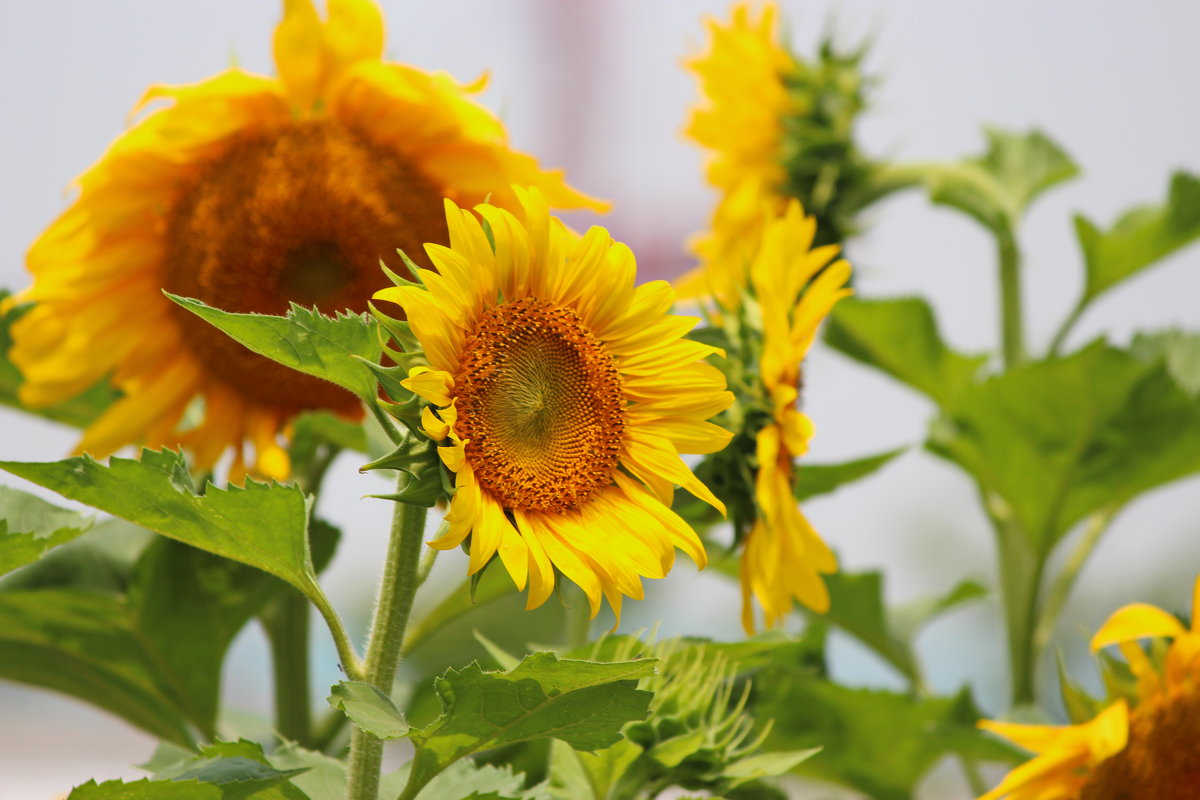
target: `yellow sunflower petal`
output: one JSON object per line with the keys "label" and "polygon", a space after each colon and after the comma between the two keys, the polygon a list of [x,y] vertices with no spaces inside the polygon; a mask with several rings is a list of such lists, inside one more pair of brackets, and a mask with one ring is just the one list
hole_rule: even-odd
{"label": "yellow sunflower petal", "polygon": [[1186,632],[1184,626],[1172,615],[1156,607],[1146,604],[1132,604],[1117,611],[1104,623],[1091,640],[1091,650],[1095,652],[1109,645],[1145,638],[1178,636]]}

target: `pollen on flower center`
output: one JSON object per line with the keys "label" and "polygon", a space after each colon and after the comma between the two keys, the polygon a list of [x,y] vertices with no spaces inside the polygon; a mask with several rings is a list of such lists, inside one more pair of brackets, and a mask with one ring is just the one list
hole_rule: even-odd
{"label": "pollen on flower center", "polygon": [[1081,800],[1139,800],[1144,797],[1159,800],[1193,800],[1200,796],[1200,753],[1194,745],[1200,738],[1200,694],[1189,686],[1166,697],[1145,701],[1131,713],[1128,743],[1124,749],[1099,764],[1091,773],[1079,796]]}
{"label": "pollen on flower center", "polygon": [[[375,146],[341,124],[323,119],[301,122],[237,142],[196,176],[168,218],[163,286],[172,293],[195,298],[227,311],[280,314],[293,302],[329,313],[348,309],[362,312],[372,292],[388,284],[378,265],[381,258],[392,261],[398,248],[415,256],[423,253],[422,243],[448,241],[440,193],[399,154]],[[297,373],[254,354],[183,309],[175,309],[188,347],[209,370],[244,396],[265,405],[290,410],[319,407],[348,410],[357,406],[353,396],[328,383]]]}
{"label": "pollen on flower center", "polygon": [[467,341],[454,385],[458,412],[456,430],[467,442],[466,455],[480,484],[509,508],[542,511],[573,510],[611,482],[622,456],[626,406],[620,375],[611,355],[573,310],[528,298],[487,308]]}

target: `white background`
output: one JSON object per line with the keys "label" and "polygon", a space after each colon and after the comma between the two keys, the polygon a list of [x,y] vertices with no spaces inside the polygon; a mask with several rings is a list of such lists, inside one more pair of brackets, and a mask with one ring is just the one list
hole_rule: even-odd
{"label": "white background", "polygon": [[[784,4],[796,45],[805,54],[831,20],[848,43],[872,33],[877,41],[869,66],[883,77],[860,132],[867,151],[907,159],[947,159],[980,151],[984,124],[1045,130],[1074,156],[1085,175],[1037,203],[1020,235],[1026,255],[1024,291],[1032,346],[1042,348],[1081,288],[1081,266],[1069,216],[1081,211],[1104,226],[1131,204],[1162,201],[1172,169],[1200,170],[1200,131],[1195,89],[1200,5],[1178,2],[826,2]],[[703,42],[701,14],[724,12],[720,2],[446,1],[386,4],[389,57],[469,80],[490,69],[494,80],[483,100],[507,120],[514,143],[549,165],[567,167],[574,185],[617,203],[604,224],[639,255],[642,278],[674,276],[690,266],[680,242],[704,224],[714,196],[700,181],[700,153],[679,135],[696,87],[679,62]],[[236,60],[250,71],[271,72],[269,37],[279,12],[272,2],[65,1],[30,3],[0,0],[0,286],[22,287],[24,249],[67,203],[65,188],[123,128],[127,111],[149,83],[197,81]],[[806,409],[819,427],[811,459],[829,462],[910,444],[914,449],[874,478],[809,506],[808,513],[850,569],[885,568],[889,600],[904,601],[976,575],[993,586],[991,537],[965,477],[918,449],[931,409],[921,397],[820,348],[807,363]],[[963,350],[995,347],[998,325],[992,244],[978,227],[912,193],[875,207],[869,234],[855,242],[850,253],[864,297],[919,293],[931,297],[947,339]],[[1142,599],[1184,611],[1200,560],[1200,481],[1193,479],[1147,495],[1124,512],[1094,556],[1060,624],[1059,641],[1070,654],[1079,655],[1086,633],[1121,603]],[[128,765],[148,757],[150,738],[84,705],[40,691],[0,684],[0,797],[45,799],[85,779],[141,775]],[[1121,343],[1137,328],[1200,327],[1200,251],[1191,249],[1107,296],[1082,320],[1072,345],[1106,332]],[[347,531],[341,551],[324,580],[334,600],[361,624],[384,545],[387,510],[381,502],[356,499],[380,485],[355,474],[353,459],[343,459],[331,482],[326,510]],[[987,603],[936,624],[920,641],[933,684],[948,691],[969,680],[985,708],[998,711],[1005,695],[1005,655],[997,614]],[[685,559],[642,605],[628,604],[624,630],[665,618],[664,631],[739,637],[737,593],[715,577],[697,576]],[[47,461],[69,451],[74,432],[0,409],[0,458]],[[224,690],[229,703],[269,713],[261,635],[253,628],[236,643]],[[854,682],[895,685],[887,670],[844,640],[835,639],[832,652],[838,674]],[[957,796],[952,775],[926,786],[924,796]],[[452,578],[465,569],[465,559],[451,553],[438,568]],[[338,675],[317,665],[318,693]]]}

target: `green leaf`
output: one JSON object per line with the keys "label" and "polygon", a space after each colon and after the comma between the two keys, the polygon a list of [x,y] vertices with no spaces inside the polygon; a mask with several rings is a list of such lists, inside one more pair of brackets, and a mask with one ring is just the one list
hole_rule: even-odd
{"label": "green leaf", "polygon": [[1200,237],[1200,178],[1179,171],[1172,176],[1167,199],[1163,205],[1138,207],[1125,213],[1105,232],[1083,216],[1075,217],[1076,232],[1083,252],[1086,272],[1085,289],[1080,305],[1085,305],[1110,288],[1170,255]]}
{"label": "green leaf", "polygon": [[160,677],[177,704],[186,711],[188,718],[209,738],[214,734],[219,706],[222,667],[227,650],[247,622],[272,599],[291,590],[263,572],[168,539],[157,538],[145,552],[136,567],[135,578],[127,597],[128,613],[149,660],[159,665]]}
{"label": "green leaf", "polygon": [[976,601],[986,596],[988,592],[984,585],[977,581],[966,579],[956,584],[945,594],[920,598],[897,609],[890,615],[891,627],[901,639],[909,643],[911,648],[914,639],[921,629],[942,615],[963,605]]}
{"label": "green leaf", "polygon": [[1182,388],[1194,397],[1200,397],[1200,333],[1189,333],[1177,330],[1170,330],[1152,333],[1138,333],[1131,344],[1130,351],[1134,357],[1146,362],[1163,361],[1169,373]]}
{"label": "green leaf", "polygon": [[134,565],[151,542],[158,538],[151,532],[120,519],[109,519],[99,523],[78,538],[50,552],[39,560],[3,577],[0,586],[5,590],[51,588],[68,588],[115,593],[125,592],[132,581]]}
{"label": "green leaf", "polygon": [[444,714],[424,729],[410,733],[416,746],[409,786],[421,787],[449,765],[473,753],[503,745],[543,738],[556,738],[579,750],[595,751],[619,741],[624,723],[645,718],[652,694],[637,689],[637,680],[654,674],[654,659],[608,663],[558,659],[554,653],[529,654],[516,668],[506,672],[484,672],[477,663],[459,670],[450,669],[435,683]]}
{"label": "green leaf", "polygon": [[290,783],[289,779],[305,772],[309,768],[303,765],[282,770],[271,764],[258,743],[243,739],[238,741],[219,741],[203,746],[198,753],[169,766],[153,775],[156,780],[172,782],[197,780],[221,788],[221,800],[311,800],[304,792]]}
{"label": "green leaf", "polygon": [[751,708],[757,714],[776,719],[766,747],[800,750],[825,745],[822,753],[797,765],[795,773],[850,786],[877,800],[909,800],[925,773],[947,754],[956,753],[980,760],[1013,762],[1023,757],[1013,749],[974,728],[979,714],[967,690],[952,698],[921,699],[896,692],[850,688],[816,678],[805,671],[778,666],[759,673],[755,679]]}
{"label": "green leaf", "polygon": [[248,479],[244,488],[218,488],[210,484],[203,495],[196,494],[182,456],[177,452],[144,450],[140,461],[113,457],[106,467],[87,455],[50,463],[0,462],[0,468],[76,501],[84,503],[210,553],[261,569],[291,584],[319,606],[328,608],[328,602],[316,581],[307,540],[308,506],[304,493],[295,485],[264,484]]}
{"label": "green leaf", "polygon": [[839,303],[830,315],[825,334],[826,342],[849,357],[881,370],[927,395],[942,406],[948,403],[973,382],[987,356],[966,356],[950,350],[941,339],[932,311],[925,300],[913,297],[882,300],[864,300],[849,298]]}
{"label": "green leaf", "polygon": [[311,463],[320,445],[331,445],[339,449],[367,453],[366,435],[360,423],[348,421],[326,410],[304,412],[292,421],[292,435],[289,448],[293,464],[304,464]]}
{"label": "green leaf", "polygon": [[281,770],[304,770],[291,779],[292,784],[307,795],[310,800],[344,800],[346,794],[347,776],[346,763],[321,753],[305,749],[291,742],[284,742],[267,757],[271,765]]}
{"label": "green leaf", "polygon": [[8,487],[0,486],[0,576],[39,559],[48,551],[79,536],[92,526],[93,519],[78,512],[59,508],[33,495]]}
{"label": "green leaf", "polygon": [[1030,364],[995,377],[965,392],[945,419],[934,425],[928,449],[961,465],[988,493],[992,513],[1003,519],[1012,518],[1026,531],[1032,551],[1044,557],[1076,522],[1093,511],[1119,508],[1141,492],[1200,470],[1200,406],[1175,383],[1162,364],[1147,364],[1120,350],[1097,343],[1069,357]]}
{"label": "green leaf", "polygon": [[331,687],[331,695],[328,699],[329,705],[336,710],[343,711],[350,720],[360,729],[381,739],[394,739],[408,735],[409,727],[402,714],[389,697],[373,685],[359,681],[343,681]]}
{"label": "green leaf", "polygon": [[365,362],[377,363],[383,351],[377,323],[370,315],[339,313],[335,318],[327,317],[315,309],[306,309],[293,303],[286,316],[226,312],[199,301],[166,293],[170,299],[213,325],[252,351],[298,371],[333,383],[370,402],[376,397],[376,378]]}
{"label": "green leaf", "polygon": [[[504,797],[516,800],[549,800],[549,793],[539,786],[524,788],[525,780],[521,774],[515,773],[509,765],[478,765],[467,759],[455,763],[438,775],[417,795],[416,800],[464,800],[471,797]],[[380,784],[380,796],[386,798],[397,796],[409,779],[411,762],[400,769],[383,777]],[[340,796],[328,800],[343,800]]]}
{"label": "green leaf", "polygon": [[796,498],[801,501],[832,492],[846,484],[854,482],[870,475],[904,452],[907,448],[898,448],[884,453],[835,464],[811,464],[803,461],[798,468],[798,478],[795,489]]}
{"label": "green leaf", "polygon": [[754,780],[781,775],[789,772],[821,751],[821,747],[814,747],[805,750],[764,753],[741,759],[725,767],[723,775],[729,781],[728,788],[733,788]]}
{"label": "green leaf", "polygon": [[176,782],[172,781],[152,781],[147,778],[138,781],[127,783],[120,780],[113,780],[98,784],[93,780],[77,787],[71,791],[68,800],[223,800],[223,793],[219,787],[193,780]]}
{"label": "green leaf", "polygon": [[982,156],[967,159],[957,164],[929,168],[924,178],[932,202],[953,207],[967,214],[995,233],[1011,232],[1027,209],[1040,194],[1052,187],[1079,174],[1078,167],[1058,145],[1037,130],[1021,134],[990,128],[985,130],[989,148]]}
{"label": "green leaf", "polygon": [[914,684],[920,681],[918,664],[909,642],[892,630],[883,600],[882,574],[878,572],[848,573],[838,572],[824,577],[830,597],[830,607],[825,614],[809,613],[811,617],[824,621],[849,633],[876,653]]}
{"label": "green leaf", "polygon": [[286,587],[266,574],[167,539],[155,538],[121,580],[89,592],[78,586],[24,590],[9,588],[0,593],[0,676],[61,691],[108,710],[159,737],[183,745],[191,744],[190,727],[209,737],[215,732],[223,658],[234,637],[257,610]]}
{"label": "green leaf", "polygon": [[0,592],[0,677],[61,692],[78,697],[119,716],[155,736],[187,747],[193,743],[186,715],[164,682],[161,666],[148,655],[123,598],[102,593],[67,589]]}
{"label": "green leaf", "polygon": [[[12,307],[0,313],[0,403],[54,421],[82,428],[90,424],[121,395],[105,380],[77,395],[51,407],[29,408],[22,404],[17,396],[24,377],[8,357],[13,343],[11,328],[15,322],[32,308],[32,304],[20,304]],[[0,308],[11,294],[8,290],[0,289]]]}

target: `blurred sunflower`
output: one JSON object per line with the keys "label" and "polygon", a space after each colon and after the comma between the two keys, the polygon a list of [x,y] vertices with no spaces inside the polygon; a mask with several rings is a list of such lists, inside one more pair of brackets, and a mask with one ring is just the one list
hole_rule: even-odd
{"label": "blurred sunflower", "polygon": [[580,239],[550,215],[542,192],[518,189],[518,216],[491,205],[476,205],[478,217],[446,201],[450,245],[427,244],[426,253],[437,271],[418,270],[423,286],[403,285],[382,290],[374,296],[401,305],[430,365],[414,367],[404,385],[429,404],[422,409],[423,430],[438,443],[442,460],[455,475],[455,491],[446,519],[449,527],[431,546],[449,550],[470,537],[469,573],[477,573],[496,553],[520,590],[529,585],[528,608],[543,604],[555,586],[555,568],[584,590],[594,616],[604,595],[619,617],[623,596],[642,598],[641,577],[662,578],[670,570],[677,546],[703,568],[707,558],[699,537],[670,507],[675,484],[724,513],[724,506],[679,458],[680,453],[712,453],[727,445],[731,434],[705,420],[727,408],[733,400],[721,371],[701,360],[718,349],[683,338],[698,320],[667,314],[675,293],[664,280],[634,287],[635,261],[631,251],[595,226]]}
{"label": "blurred sunflower", "polygon": [[[1193,613],[1190,627],[1185,627],[1175,616],[1148,604],[1134,604],[1118,610],[1098,631],[1091,642],[1093,652],[1116,644],[1126,659],[1135,684],[1127,697],[1119,698],[1086,723],[1064,727],[981,722],[979,726],[996,733],[1037,754],[1033,759],[1011,771],[997,787],[979,800],[1130,800],[1137,797],[1158,800],[1193,800],[1200,796],[1200,618],[1200,577],[1193,589]],[[1141,638],[1154,640],[1148,650],[1137,643]]]}
{"label": "blurred sunflower", "polygon": [[837,571],[836,558],[805,517],[795,500],[796,459],[806,454],[814,428],[810,418],[796,408],[802,381],[801,364],[810,349],[820,324],[838,301],[852,292],[847,287],[851,266],[843,259],[836,259],[837,245],[812,247],[818,224],[814,217],[806,217],[799,203],[792,200],[782,217],[769,217],[762,225],[761,244],[750,265],[750,284],[761,315],[762,336],[758,378],[769,414],[746,416],[751,420],[766,418],[753,435],[757,468],[753,483],[757,512],[745,539],[740,571],[743,599],[742,624],[749,634],[755,629],[751,597],[758,599],[768,626],[777,626],[791,610],[793,600],[822,613],[829,605],[828,593],[820,575]]}
{"label": "blurred sunflower", "polygon": [[782,215],[789,199],[798,199],[818,221],[818,244],[841,243],[855,230],[854,219],[863,207],[901,186],[879,180],[879,166],[862,155],[853,138],[856,117],[865,107],[865,82],[859,68],[866,49],[841,53],[827,38],[821,45],[818,58],[810,63],[798,57],[782,43],[776,4],[766,3],[756,15],[749,3],[738,3],[728,23],[712,17],[706,21],[710,36],[709,49],[686,63],[699,82],[702,100],[687,122],[685,133],[708,151],[706,178],[721,193],[707,231],[694,244],[701,266],[679,283],[681,295],[711,294],[726,308],[737,307],[747,268],[759,241],[764,209]]}
{"label": "blurred sunflower", "polygon": [[[25,376],[20,399],[32,408],[61,402],[109,376],[124,396],[87,428],[77,449],[101,457],[130,442],[191,447],[197,468],[208,469],[232,446],[234,481],[246,470],[245,442],[255,446],[250,468],[263,476],[284,477],[290,465],[277,437],[290,418],[305,409],[324,408],[349,416],[360,412],[351,394],[258,357],[162,297],[162,289],[235,312],[283,313],[291,301],[325,310],[364,310],[370,294],[388,283],[378,266],[381,257],[447,239],[441,199],[515,206],[512,182],[538,186],[557,207],[604,206],[566,186],[561,173],[541,170],[533,158],[510,149],[502,123],[468,97],[484,85],[461,86],[447,76],[381,60],[384,32],[380,11],[369,0],[330,0],[324,21],[309,0],[285,0],[283,18],[273,34],[278,79],[230,69],[191,86],[152,86],[134,109],[169,100],[113,142],[104,156],[78,179],[79,197],[31,246],[27,262],[35,281],[17,300],[36,304],[14,327],[12,357]],[[197,397],[204,399],[202,417],[184,413]]]}

